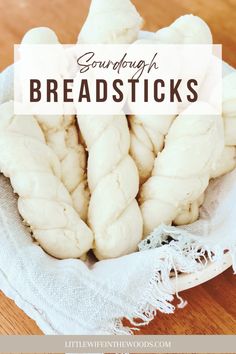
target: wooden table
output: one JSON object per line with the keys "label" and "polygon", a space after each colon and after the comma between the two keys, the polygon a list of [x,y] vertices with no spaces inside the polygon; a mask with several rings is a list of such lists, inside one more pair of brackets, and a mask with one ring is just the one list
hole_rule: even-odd
{"label": "wooden table", "polygon": [[[211,281],[181,294],[188,302],[188,306],[182,310],[178,309],[174,315],[159,314],[151,324],[143,328],[140,333],[145,334],[236,334],[236,305],[235,300],[236,282],[231,269]],[[76,41],[77,35],[86,16],[89,4],[89,0],[38,0],[0,0],[0,70],[13,61],[13,44],[20,42],[22,37],[27,30],[36,26],[47,26],[52,28],[57,34],[62,43],[72,43]],[[230,64],[236,67],[236,58],[235,54],[236,42],[236,0],[231,0],[133,0],[146,22],[145,28],[153,31],[168,25],[179,16],[187,13],[191,13],[201,16],[210,25],[214,38],[214,43],[223,43],[223,58]],[[40,328],[29,318],[10,300],[0,293],[0,334],[41,334]]]}

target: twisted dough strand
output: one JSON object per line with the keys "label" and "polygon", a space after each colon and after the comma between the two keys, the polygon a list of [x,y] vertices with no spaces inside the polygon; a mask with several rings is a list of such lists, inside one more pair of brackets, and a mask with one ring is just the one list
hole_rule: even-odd
{"label": "twisted dough strand", "polygon": [[[174,115],[155,115],[151,116],[139,115],[131,116],[129,120],[131,131],[131,147],[130,152],[139,170],[140,182],[142,184],[150,177],[154,164],[155,159],[159,152],[162,151],[164,144],[164,139],[175,117]],[[187,43],[191,44],[198,43],[212,43],[212,38],[211,33],[209,28],[205,22],[197,16],[190,15],[186,15],[179,18],[168,27],[159,30],[154,34],[150,35],[150,39],[143,39],[138,41],[137,43],[163,44],[176,44]]]}
{"label": "twisted dough strand", "polygon": [[222,83],[222,113],[224,128],[225,147],[220,158],[217,162],[212,171],[211,177],[214,178],[221,176],[224,174],[229,172],[235,168],[236,164],[236,102],[236,73],[232,72],[224,77]]}
{"label": "twisted dough strand", "polygon": [[71,197],[61,181],[61,172],[60,163],[57,157],[50,147],[47,146],[42,132],[36,120],[33,116],[15,116],[13,112],[13,102],[11,101],[0,105],[0,170],[5,176],[10,178],[14,191],[19,195],[18,208],[21,215],[25,221],[30,227],[35,238],[46,252],[54,256],[60,258],[80,257],[84,254],[92,247],[93,239],[92,232],[80,218],[74,208]]}
{"label": "twisted dough strand", "polygon": [[92,0],[90,7],[88,16],[78,37],[78,43],[95,44],[107,44],[116,43],[118,44],[131,43],[137,39],[139,30],[141,28],[143,21],[135,7],[130,0],[114,0],[110,1],[104,0]]}
{"label": "twisted dough strand", "polygon": [[180,17],[175,20],[169,27],[162,28],[155,33],[155,37],[160,43],[175,44],[212,44],[212,35],[210,30],[208,26],[200,17],[192,15],[193,14],[189,14]]}
{"label": "twisted dough strand", "polygon": [[91,193],[91,198],[89,206],[88,219],[89,224],[94,232],[95,238],[95,254],[100,259],[116,257],[130,253],[137,249],[137,245],[142,237],[142,220],[141,213],[135,198],[138,192],[139,181],[137,168],[131,157],[128,155],[130,142],[129,131],[126,118],[123,114],[119,116],[101,116],[97,117],[85,116],[78,116],[78,120],[81,131],[87,145],[89,153],[88,162],[88,182]]}
{"label": "twisted dough strand", "polygon": [[[141,213],[135,198],[138,192],[139,180],[136,165],[129,155],[130,137],[126,118],[123,114],[119,116],[78,116],[79,126],[89,151],[88,164],[88,182],[91,194],[88,215],[88,222],[95,234],[95,254],[100,259],[116,257],[135,251],[142,236],[142,220]],[[78,43],[108,43],[112,44],[119,43],[130,43],[137,39],[142,20],[135,8],[129,0],[116,0],[112,1],[102,0],[92,0],[88,17],[78,37]]]}
{"label": "twisted dough strand", "polygon": [[163,149],[164,143],[164,139],[175,117],[174,115],[157,115],[149,116],[138,115],[134,116],[130,116],[129,119],[131,140],[130,153],[136,164],[139,172],[140,184],[143,184],[151,175],[154,164],[155,159],[159,152]]}
{"label": "twisted dough strand", "polygon": [[223,86],[222,91],[223,89],[222,106],[223,114],[225,130],[225,141],[226,145],[231,146],[236,146],[236,73],[232,71],[232,73],[224,77],[223,82]]}
{"label": "twisted dough strand", "polygon": [[[144,232],[145,236],[161,223],[170,224],[184,208],[198,199],[203,193],[207,187],[211,173],[213,167],[223,150],[223,130],[221,117],[214,115],[214,111],[208,104],[202,103],[195,103],[190,106],[180,115],[176,119],[172,125],[168,134],[165,147],[155,160],[155,164],[152,175],[146,183],[142,186],[140,196],[141,209],[144,222]],[[204,105],[205,115],[196,115],[198,105]]]}
{"label": "twisted dough strand", "polygon": [[51,147],[58,157],[61,164],[61,180],[71,195],[72,196],[73,204],[82,219],[86,222],[88,206],[89,198],[89,192],[87,187],[86,172],[86,155],[84,147],[79,143],[78,134],[75,117],[66,115],[68,116],[35,116],[45,136],[47,145]]}
{"label": "twisted dough strand", "polygon": [[[216,178],[228,173],[233,170],[236,166],[236,99],[236,74],[233,72],[223,78],[223,90],[222,105],[225,139],[225,146],[223,151],[219,159],[213,167],[210,178]],[[204,198],[199,198],[201,199],[196,201],[191,205],[187,206],[178,216],[173,223],[180,225],[187,224],[196,221],[199,215],[199,208],[203,202]]]}
{"label": "twisted dough strand", "polygon": [[[86,174],[86,153],[84,147],[79,142],[76,119],[74,116],[64,115],[42,115],[37,115],[36,118],[44,134],[47,143],[53,150],[59,158],[61,165],[61,180],[69,192],[71,194],[74,206],[82,219],[86,221],[87,217],[88,204],[89,200],[89,192],[87,187]],[[56,35],[50,28],[34,28],[26,33],[22,41],[23,44],[60,44]],[[57,61],[58,52],[55,50],[55,57],[53,62],[57,63],[61,60],[63,64],[57,66],[53,74],[57,74],[61,76],[65,75],[67,68],[63,66],[66,62],[65,53],[61,49],[59,57]],[[42,62],[40,61],[40,57],[35,56],[34,63],[38,67],[42,66]],[[46,74],[48,69],[47,67],[42,69],[46,76]]]}

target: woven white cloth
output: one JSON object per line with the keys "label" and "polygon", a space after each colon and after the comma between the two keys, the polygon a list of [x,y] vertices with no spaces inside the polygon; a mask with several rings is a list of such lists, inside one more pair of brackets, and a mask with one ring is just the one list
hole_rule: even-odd
{"label": "woven white cloth", "polygon": [[[0,175],[0,288],[8,296],[35,321],[45,334],[109,334],[130,333],[129,329],[122,326],[121,319],[126,316],[132,323],[132,327],[139,327],[134,319],[140,318],[143,324],[148,323],[155,315],[157,310],[167,313],[173,312],[175,308],[171,303],[175,290],[169,277],[172,270],[179,271],[186,273],[195,272],[205,267],[207,261],[221,262],[224,250],[229,250],[232,256],[234,271],[236,268],[236,170],[210,184],[205,202],[201,210],[201,217],[199,221],[185,228],[161,227],[154,231],[148,242],[143,242],[140,246],[141,251],[118,259],[101,261],[94,264],[92,259],[86,264],[80,260],[57,260],[47,255],[32,239],[27,228],[23,226],[22,221],[18,213],[16,204],[17,198],[13,193],[8,180]],[[0,76],[0,101],[5,101],[12,95],[11,88],[11,68]],[[174,239],[168,244],[160,247],[169,234]]]}

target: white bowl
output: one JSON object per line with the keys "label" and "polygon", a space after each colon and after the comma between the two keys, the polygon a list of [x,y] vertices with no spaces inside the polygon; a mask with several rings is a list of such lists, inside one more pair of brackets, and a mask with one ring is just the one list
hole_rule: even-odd
{"label": "white bowl", "polygon": [[179,274],[177,279],[177,281],[175,277],[172,278],[173,284],[175,289],[179,292],[189,289],[204,283],[211,279],[212,279],[217,276],[224,272],[225,270],[232,266],[232,258],[229,253],[230,252],[228,252],[224,254],[222,262],[223,263],[217,264],[217,262],[209,262],[205,268],[198,272],[186,274],[186,273]]}

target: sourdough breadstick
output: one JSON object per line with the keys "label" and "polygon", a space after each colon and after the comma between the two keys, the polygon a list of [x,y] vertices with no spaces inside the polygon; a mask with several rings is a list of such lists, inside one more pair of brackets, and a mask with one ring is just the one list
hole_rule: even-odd
{"label": "sourdough breadstick", "polygon": [[130,137],[126,118],[123,114],[119,116],[78,116],[78,120],[81,131],[87,145],[89,153],[88,162],[88,182],[91,193],[91,198],[89,206],[88,221],[95,235],[95,247],[94,251],[98,259],[111,258],[121,256],[132,252],[136,250],[138,244],[142,237],[142,219],[139,207],[135,198],[138,192],[139,181],[137,169],[132,159],[129,155]]}
{"label": "sourdough breadstick", "polygon": [[[234,72],[229,74],[223,78],[223,90],[222,105],[224,126],[225,138],[225,147],[219,159],[213,167],[211,174],[211,178],[216,178],[221,176],[232,171],[236,166],[236,147],[235,149],[236,141],[236,73]],[[199,206],[197,200],[193,205],[186,207],[186,210],[183,210],[183,214],[184,215],[180,214],[175,221],[175,225],[180,225],[185,224],[196,221],[199,215]],[[189,217],[187,215],[189,209]]]}
{"label": "sourdough breadstick", "polygon": [[212,173],[212,177],[215,178],[229,172],[235,168],[236,164],[236,111],[236,72],[231,73],[223,78],[223,86],[222,91],[223,95],[222,100],[222,106],[224,126],[225,138],[225,148],[223,152]]}
{"label": "sourdough breadstick", "polygon": [[102,44],[118,43],[116,44],[131,43],[137,39],[139,31],[142,25],[143,21],[133,4],[128,0],[114,0],[110,1],[104,0],[92,0],[90,7],[88,16],[78,37],[78,43],[94,44],[98,43]]}
{"label": "sourdough breadstick", "polygon": [[[88,182],[91,194],[91,199],[89,204],[88,221],[95,235],[95,243],[94,252],[98,259],[112,258],[127,254],[136,250],[138,244],[142,237],[142,217],[139,207],[135,198],[138,192],[139,182],[138,173],[135,163],[129,155],[130,137],[126,117],[122,114],[118,116],[78,116],[78,122],[89,152],[88,163]],[[78,37],[78,43],[130,43],[137,39],[142,20],[135,8],[129,0],[120,1],[92,0],[88,17]]]}
{"label": "sourdough breadstick", "polygon": [[131,140],[130,153],[136,164],[139,172],[140,182],[141,185],[150,177],[154,164],[155,159],[158,153],[163,149],[164,143],[164,139],[175,117],[174,115],[154,115],[150,116],[142,115],[137,115],[135,116],[130,116],[129,119]]}
{"label": "sourdough breadstick", "polygon": [[[207,103],[195,103],[190,106],[180,115],[176,119],[172,125],[168,134],[165,147],[155,160],[155,164],[152,175],[146,183],[142,186],[140,196],[141,209],[144,222],[144,235],[146,236],[156,227],[162,223],[171,224],[184,208],[198,199],[204,192],[207,187],[211,173],[213,167],[222,152],[224,143],[222,122],[221,117],[214,115],[214,110]],[[207,115],[197,115],[196,112],[200,104],[205,111]]]}
{"label": "sourdough breadstick", "polygon": [[13,65],[9,66],[5,69],[5,70],[0,73],[0,104],[4,103],[12,99],[13,99],[14,93],[13,95],[14,79],[14,69]]}
{"label": "sourdough breadstick", "polygon": [[180,17],[176,20],[168,27],[163,28],[157,31],[155,35],[157,40],[161,43],[174,44],[212,44],[212,35],[210,30],[208,26],[200,17],[196,16],[189,14],[191,15],[185,15]]}
{"label": "sourdough breadstick", "polygon": [[225,146],[224,150],[219,160],[216,164],[212,172],[211,178],[215,178],[221,176],[224,174],[229,172],[235,168],[236,164],[236,110],[236,73],[232,72],[223,78],[222,87],[222,109],[224,126]]}
{"label": "sourdough breadstick", "polygon": [[232,72],[232,73],[228,75],[223,78],[223,85],[222,92],[223,90],[222,104],[223,116],[224,120],[225,132],[225,144],[231,146],[236,146],[236,72]]}
{"label": "sourdough breadstick", "polygon": [[14,116],[13,109],[13,102],[11,101],[0,105],[0,170],[5,176],[10,178],[14,191],[19,195],[18,208],[20,213],[24,220],[30,227],[34,237],[46,252],[58,258],[75,258],[83,256],[92,246],[93,240],[93,236],[91,231],[81,219],[73,207],[72,199],[68,192],[60,180],[60,164],[58,158],[51,148],[47,146],[42,132],[36,120],[33,116]]}
{"label": "sourdough breadstick", "polygon": [[[232,146],[225,146],[223,151],[216,163],[213,167],[211,173],[211,178],[216,178],[222,176],[227,173],[231,172],[236,166],[236,148]],[[202,205],[204,201],[204,193],[200,198],[191,204],[184,207],[174,221],[174,225],[184,225],[192,223],[196,221],[199,217],[200,210],[199,209]]]}
{"label": "sourdough breadstick", "polygon": [[[147,116],[139,115],[131,116],[129,120],[131,131],[131,147],[130,151],[131,155],[135,161],[139,171],[140,179],[140,183],[143,184],[151,175],[155,159],[157,155],[162,149],[164,145],[164,139],[175,117],[174,115],[168,115],[164,116],[160,115]],[[206,23],[199,17],[191,15],[186,15],[179,18],[172,24],[168,27],[159,30],[148,38],[139,40],[137,43],[142,44],[148,43],[151,44],[159,43],[170,44],[191,44],[212,43],[212,38],[210,30]]]}
{"label": "sourdough breadstick", "polygon": [[[37,115],[36,118],[44,134],[47,143],[57,155],[61,163],[62,181],[71,195],[72,197],[74,206],[83,220],[87,220],[87,213],[89,197],[89,192],[87,187],[86,174],[86,154],[83,146],[79,142],[76,119],[74,116],[62,115],[48,116],[46,115],[42,116]],[[22,41],[22,44],[60,44],[56,35],[50,28],[35,28],[26,33]],[[56,74],[63,76],[68,68],[64,68],[63,65],[58,65]],[[41,66],[42,64],[39,57],[35,56],[34,61],[35,65]],[[66,53],[61,52],[59,60],[63,60],[66,64],[66,58],[61,57]],[[45,75],[48,68],[43,68]],[[59,61],[55,60],[55,64]]]}

